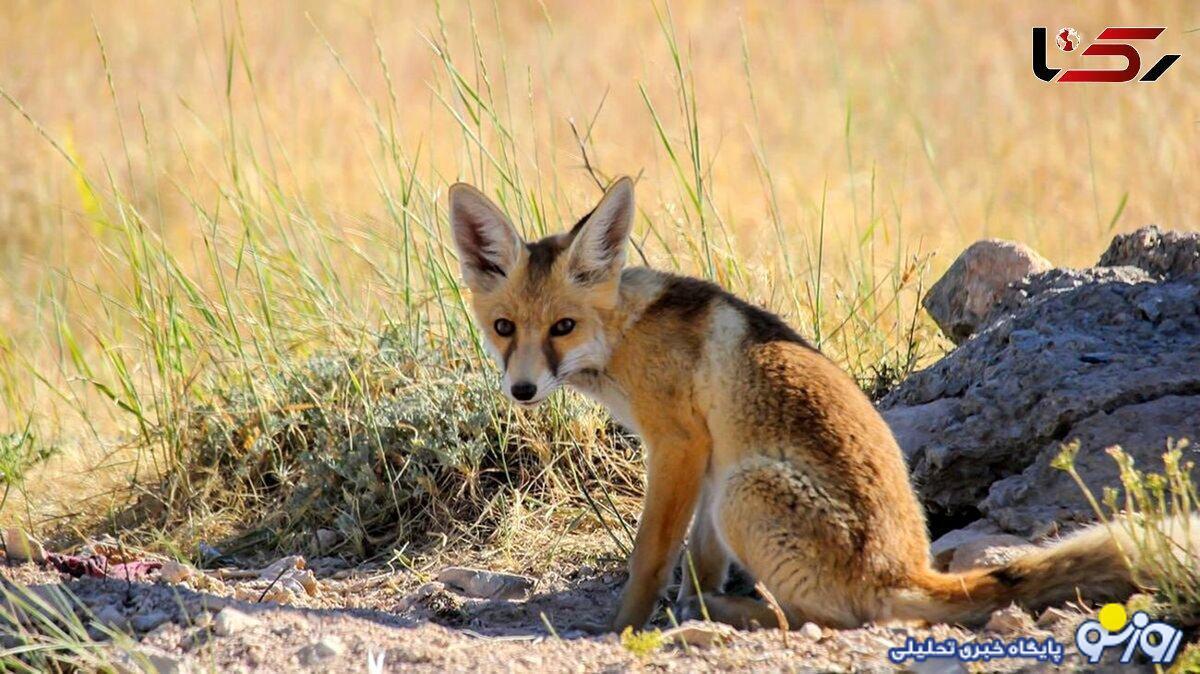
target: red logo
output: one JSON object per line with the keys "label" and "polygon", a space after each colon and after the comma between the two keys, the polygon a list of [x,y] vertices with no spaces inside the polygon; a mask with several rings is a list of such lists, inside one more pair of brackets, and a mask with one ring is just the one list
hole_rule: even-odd
{"label": "red logo", "polygon": [[[1099,34],[1094,42],[1081,52],[1081,56],[1119,56],[1125,60],[1125,67],[1121,69],[1072,69],[1064,71],[1047,66],[1047,30],[1043,27],[1033,27],[1033,71],[1036,76],[1046,82],[1054,82],[1057,75],[1057,82],[1128,82],[1136,79],[1141,71],[1141,54],[1130,42],[1153,41],[1166,30],[1162,27],[1107,27]],[[1075,29],[1067,27],[1060,30],[1055,37],[1056,46],[1063,52],[1075,52],[1081,45],[1081,39]],[[1160,58],[1138,81],[1151,82],[1162,76],[1171,65],[1180,58],[1180,54],[1167,54]]]}
{"label": "red logo", "polygon": [[1074,51],[1081,42],[1078,32],[1074,28],[1068,27],[1060,30],[1056,37],[1056,44],[1059,49],[1065,52]]}

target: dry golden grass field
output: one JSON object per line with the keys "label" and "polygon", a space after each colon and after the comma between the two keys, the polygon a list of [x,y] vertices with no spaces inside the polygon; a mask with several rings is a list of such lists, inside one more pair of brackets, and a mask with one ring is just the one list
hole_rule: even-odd
{"label": "dry golden grass field", "polygon": [[[277,490],[294,468],[265,427],[299,409],[354,410],[368,435],[387,424],[370,416],[378,371],[345,364],[349,390],[298,397],[289,389],[314,355],[356,353],[393,343],[407,356],[388,371],[412,387],[454,387],[461,372],[483,372],[446,235],[445,192],[454,180],[471,181],[502,202],[527,233],[552,230],[573,222],[614,175],[637,175],[639,253],[651,264],[706,276],[779,311],[863,381],[900,376],[946,347],[917,308],[920,294],[964,246],[981,237],[1017,238],[1061,265],[1092,263],[1114,233],[1153,222],[1176,229],[1200,228],[1199,10],[1195,3],[737,2],[217,2],[92,2],[9,0],[0,9],[0,452],[6,496],[0,520],[42,530],[83,527],[151,491],[162,502],[152,516],[165,547],[233,529],[249,508],[288,502]],[[1158,83],[1097,86],[1047,85],[1030,73],[1030,27],[1072,25],[1090,37],[1107,25],[1167,25],[1168,31],[1146,52],[1186,54]],[[513,422],[541,468],[551,471],[561,447],[542,438],[549,427],[588,453],[608,441],[602,415],[575,401],[561,401],[545,416]],[[488,470],[477,456],[450,470],[464,477],[446,498],[476,491]],[[483,385],[483,419],[512,421],[514,414]],[[338,525],[376,541],[370,518],[349,514]],[[212,418],[234,418],[216,449],[207,435]],[[298,527],[263,517],[278,543]],[[1050,50],[1062,66],[1080,58]]]}
{"label": "dry golden grass field", "polygon": [[[52,588],[64,583],[55,572],[6,564],[0,586],[0,671],[92,669],[163,643],[214,670],[299,662],[316,623],[355,637],[346,660],[364,661],[379,642],[416,668],[444,671],[531,656],[529,669],[671,667],[848,666],[897,634],[877,626],[791,642],[760,631],[721,651],[663,650],[660,635],[559,639],[545,613],[561,621],[615,601],[619,566],[631,544],[643,482],[639,442],[571,392],[531,412],[506,404],[470,318],[446,219],[447,188],[460,179],[481,187],[530,237],[568,226],[620,175],[635,176],[638,209],[631,260],[710,279],[780,313],[877,397],[951,347],[920,308],[920,298],[964,247],[986,236],[1024,241],[1059,266],[1090,266],[1115,234],[1153,223],[1177,230],[1200,230],[1200,4],[1193,2],[643,1],[173,0],[0,0],[0,527],[31,532],[59,552],[107,539],[107,550],[210,567],[228,559],[245,569],[292,552],[322,558],[320,616],[262,602],[272,584],[225,584],[140,587],[167,609],[219,599],[296,627],[284,638],[232,638],[192,647],[191,612],[136,641],[79,608],[49,611],[15,642],[3,629],[33,614],[13,608],[15,582]],[[484,641],[427,621],[404,631],[398,602],[449,562],[531,574],[541,589],[520,620],[484,627],[519,630],[532,641]],[[1158,82],[1096,85],[1046,84],[1031,69],[1031,27],[1075,27],[1087,41],[1107,26],[1167,26],[1162,38],[1141,46],[1144,69],[1165,52],[1184,55]],[[1176,615],[1197,615],[1200,593],[1190,557],[1156,572]],[[1162,482],[1124,482],[1151,516],[1192,509],[1196,488],[1176,469],[1170,486],[1183,500],[1160,504]],[[1051,66],[1082,67],[1083,59],[1049,46]],[[107,597],[104,583],[84,580],[70,586]]]}

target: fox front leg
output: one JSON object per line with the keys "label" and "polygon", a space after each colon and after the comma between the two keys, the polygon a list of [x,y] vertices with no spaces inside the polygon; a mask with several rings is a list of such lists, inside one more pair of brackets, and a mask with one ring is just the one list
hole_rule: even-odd
{"label": "fox front leg", "polygon": [[720,591],[724,583],[729,563],[729,556],[718,536],[712,511],[713,485],[707,484],[703,489],[691,528],[687,547],[681,559],[681,581],[675,604],[682,606],[697,595],[697,589],[702,593],[715,593]]}
{"label": "fox front leg", "polygon": [[623,592],[619,610],[612,624],[613,630],[619,632],[630,626],[640,629],[651,614],[673,567],[700,494],[707,457],[707,442],[700,439],[706,436],[672,435],[667,440],[651,441],[647,461],[647,488],[644,507],[629,564],[629,578]]}

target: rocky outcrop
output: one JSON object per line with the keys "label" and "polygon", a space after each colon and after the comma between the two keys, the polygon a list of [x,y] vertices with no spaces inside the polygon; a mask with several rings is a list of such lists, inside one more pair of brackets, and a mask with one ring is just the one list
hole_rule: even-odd
{"label": "rocky outcrop", "polygon": [[1200,233],[1188,232],[1161,231],[1157,226],[1152,225],[1128,234],[1117,236],[1100,258],[1099,267],[1131,266],[1139,268],[1159,277],[1168,277],[1200,272]]}
{"label": "rocky outcrop", "polygon": [[[1119,485],[1117,463],[1103,450],[1115,444],[1132,454],[1140,467],[1161,469],[1161,456],[1169,439],[1190,438],[1200,440],[1200,390],[1192,395],[1169,395],[1139,403],[1121,406],[1109,412],[1101,411],[1075,424],[1071,436],[1084,449],[1076,458],[1075,467],[1096,494],[1100,494],[1103,486]],[[1056,450],[1040,452],[1031,465],[1019,473],[994,483],[979,508],[1006,531],[1041,532],[1052,524],[1092,521],[1094,512],[1084,495],[1068,474],[1051,466]],[[1194,449],[1188,453],[1195,457]]]}
{"label": "rocky outcrop", "polygon": [[982,513],[1005,531],[1035,536],[1055,529],[1064,522],[1090,520],[1094,514],[1069,476],[1049,467],[1064,442],[1080,441],[1077,467],[1093,491],[1118,484],[1115,464],[1104,449],[1119,444],[1142,467],[1159,466],[1169,438],[1200,438],[1200,272],[1187,266],[1198,237],[1146,230],[1116,239],[1104,258],[1139,263],[1138,267],[1099,267],[1083,270],[1053,269],[1033,273],[996,292],[993,306],[983,310],[978,331],[935,365],[913,375],[879,404],[909,458],[916,486],[930,514],[965,521]]}

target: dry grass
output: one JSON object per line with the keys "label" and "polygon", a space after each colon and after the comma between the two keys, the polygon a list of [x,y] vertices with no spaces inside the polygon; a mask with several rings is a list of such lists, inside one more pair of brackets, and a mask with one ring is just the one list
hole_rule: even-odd
{"label": "dry grass", "polygon": [[[1193,187],[1200,178],[1200,121],[1196,117],[1195,7],[1187,4],[1112,4],[1047,8],[971,3],[672,3],[453,4],[440,9],[426,2],[165,3],[131,0],[116,8],[73,2],[11,2],[0,7],[0,85],[8,101],[0,118],[0,391],[0,433],[16,439],[13,457],[60,447],[59,456],[34,469],[0,514],[0,520],[52,526],[121,506],[125,495],[195,465],[196,449],[187,422],[198,408],[264,418],[280,414],[290,397],[276,387],[315,353],[373,353],[387,335],[448,371],[479,369],[480,361],[444,237],[444,188],[457,178],[474,182],[505,203],[529,234],[556,229],[590,206],[600,182],[620,173],[639,175],[639,246],[651,263],[709,277],[780,311],[859,377],[903,372],[942,347],[915,307],[922,287],[966,244],[985,235],[1022,239],[1059,264],[1092,262],[1113,232],[1152,222],[1183,229],[1200,227]],[[1171,28],[1154,48],[1186,55],[1154,85],[1079,87],[1043,84],[1029,72],[1029,27],[1073,25],[1088,37],[1107,24],[1161,24]],[[240,517],[235,509],[194,525],[194,532]],[[378,398],[362,385],[356,409],[369,411]],[[595,417],[579,437],[596,437],[603,421]],[[566,448],[554,446],[542,460],[549,467]],[[490,402],[489,415],[512,415]]]}

